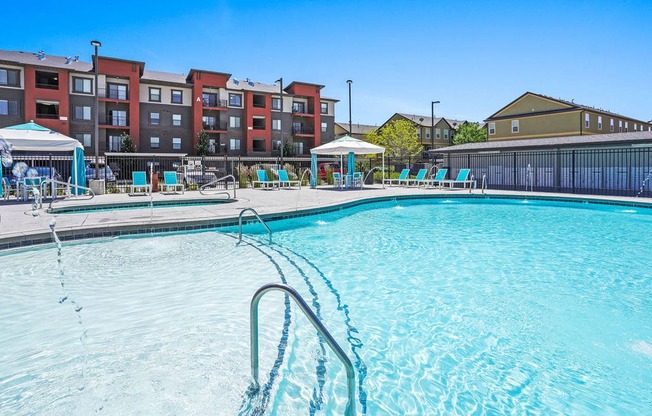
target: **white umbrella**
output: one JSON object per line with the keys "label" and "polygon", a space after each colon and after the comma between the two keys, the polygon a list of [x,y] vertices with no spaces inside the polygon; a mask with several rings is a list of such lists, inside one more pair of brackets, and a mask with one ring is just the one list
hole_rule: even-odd
{"label": "white umbrella", "polygon": [[[383,157],[382,161],[383,165],[383,185],[384,183],[384,158],[385,148],[373,144],[350,136],[344,136],[340,138],[320,146],[314,148],[310,150],[311,154],[316,155],[340,155],[342,167],[342,159],[344,154],[381,154],[382,152]],[[314,168],[316,174],[316,165]]]}

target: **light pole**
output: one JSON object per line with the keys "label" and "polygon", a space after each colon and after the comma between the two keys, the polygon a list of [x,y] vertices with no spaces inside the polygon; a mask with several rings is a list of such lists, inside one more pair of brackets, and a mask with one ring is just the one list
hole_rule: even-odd
{"label": "light pole", "polygon": [[280,125],[280,136],[281,140],[280,153],[280,164],[282,169],[284,161],[283,159],[284,155],[283,125],[282,119],[283,115],[283,79],[282,77],[274,82],[279,83],[280,101],[280,119],[279,117]]}
{"label": "light pole", "polygon": [[435,147],[435,142],[434,144],[435,136],[435,123],[434,119],[435,115],[435,104],[439,104],[441,102],[439,101],[432,101],[431,104],[431,149],[432,151]]}
{"label": "light pole", "polygon": [[99,75],[98,73],[99,69],[98,58],[98,49],[101,45],[100,41],[94,40],[90,42],[94,48],[94,71],[95,75],[94,96],[94,130],[95,164],[95,177],[96,181],[99,177],[99,113],[98,90],[98,79]]}
{"label": "light pole", "polygon": [[353,135],[352,134],[352,118],[351,113],[352,115],[351,108],[351,86],[353,81],[351,80],[347,80],[349,97],[349,136]]}

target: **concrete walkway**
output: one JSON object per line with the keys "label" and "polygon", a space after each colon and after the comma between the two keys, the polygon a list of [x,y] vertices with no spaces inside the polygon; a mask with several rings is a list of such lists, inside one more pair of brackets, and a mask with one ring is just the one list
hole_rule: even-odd
{"label": "concrete walkway", "polygon": [[[471,194],[468,189],[446,190],[406,187],[371,185],[359,190],[339,190],[329,187],[273,190],[245,189],[237,190],[236,202],[188,205],[148,208],[112,210],[88,212],[52,214],[45,212],[49,201],[45,201],[42,209],[32,212],[31,203],[0,202],[0,250],[11,248],[51,242],[50,221],[56,217],[56,229],[62,239],[106,237],[123,233],[182,230],[213,227],[222,224],[236,222],[239,214],[244,208],[253,208],[262,216],[285,213],[289,214],[346,204],[367,199],[417,196],[482,197],[482,193],[476,188]],[[225,195],[217,196],[202,195],[197,191],[188,191],[184,194],[168,195],[155,193],[150,196],[130,196],[126,194],[99,195],[91,200],[57,200],[53,207],[60,208],[102,206],[138,201],[143,202],[176,201],[187,204],[211,200],[224,199]],[[598,201],[615,201],[626,204],[650,204],[651,199],[523,192],[489,191],[485,195],[574,199],[592,199]]]}

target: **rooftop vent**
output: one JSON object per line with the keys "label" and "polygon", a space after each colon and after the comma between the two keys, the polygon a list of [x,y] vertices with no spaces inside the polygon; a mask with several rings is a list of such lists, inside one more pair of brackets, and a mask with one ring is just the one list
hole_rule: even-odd
{"label": "rooftop vent", "polygon": [[36,54],[38,59],[40,60],[44,60],[46,56],[45,57],[45,52],[42,50],[41,50]]}
{"label": "rooftop vent", "polygon": [[65,64],[68,65],[72,62],[72,58],[70,57],[66,57]]}
{"label": "rooftop vent", "polygon": [[79,60],[79,55],[75,55],[74,58],[73,62],[78,62]]}

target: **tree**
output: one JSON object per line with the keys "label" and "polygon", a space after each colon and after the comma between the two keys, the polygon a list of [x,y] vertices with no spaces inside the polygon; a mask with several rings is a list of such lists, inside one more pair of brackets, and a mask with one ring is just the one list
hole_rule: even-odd
{"label": "tree", "polygon": [[289,141],[284,141],[283,144],[283,153],[284,157],[292,157],[296,156],[296,150],[293,142]]}
{"label": "tree", "polygon": [[480,127],[478,123],[468,123],[468,122],[460,125],[453,139],[453,145],[456,145],[468,143],[483,142],[487,141],[487,131]]}
{"label": "tree", "polygon": [[199,156],[204,156],[209,155],[209,134],[205,130],[201,130],[197,135],[198,139],[196,146],[196,154]]}
{"label": "tree", "polygon": [[121,139],[120,151],[126,153],[136,153],[137,149],[130,135],[124,132],[120,135]]}
{"label": "tree", "polygon": [[396,120],[387,124],[380,129],[369,133],[365,136],[366,140],[374,144],[384,147],[389,157],[397,158],[403,161],[420,154],[423,148],[419,140],[417,127],[411,122],[407,120]]}

